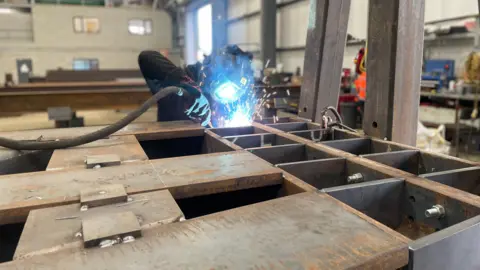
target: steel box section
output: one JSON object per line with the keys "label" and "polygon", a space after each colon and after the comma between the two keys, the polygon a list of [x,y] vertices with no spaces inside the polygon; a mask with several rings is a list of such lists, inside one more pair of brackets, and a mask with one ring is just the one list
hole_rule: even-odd
{"label": "steel box section", "polygon": [[388,176],[367,167],[354,163],[343,158],[331,158],[333,159],[313,160],[279,164],[276,166],[288,172],[311,185],[319,189],[341,186],[350,184],[349,177],[356,174],[361,174],[362,178],[361,181],[365,182],[388,178]]}
{"label": "steel box section", "polygon": [[284,163],[321,159],[334,158],[334,156],[314,148],[307,145],[299,144],[291,144],[287,145],[284,145],[268,147],[256,148],[251,148],[246,150],[269,162],[274,165]]}
{"label": "steel box section", "polygon": [[[428,235],[431,235],[462,222],[479,214],[480,209],[452,198],[447,197],[440,199],[437,192],[414,185],[401,179],[388,179],[325,189],[323,191],[361,212],[380,222],[413,240],[420,239]],[[445,210],[445,216],[437,218],[426,217],[425,211],[434,205],[442,205]]]}
{"label": "steel box section", "polygon": [[382,142],[373,140],[368,138],[353,138],[355,139],[334,140],[336,141],[320,142],[324,145],[353,154],[358,155],[363,155],[377,153],[390,152],[403,150],[407,149],[400,146],[386,142]]}
{"label": "steel box section", "polygon": [[473,165],[457,160],[447,159],[424,152],[416,150],[403,150],[401,151],[364,155],[362,157],[411,173],[417,175],[453,170],[470,167]]}

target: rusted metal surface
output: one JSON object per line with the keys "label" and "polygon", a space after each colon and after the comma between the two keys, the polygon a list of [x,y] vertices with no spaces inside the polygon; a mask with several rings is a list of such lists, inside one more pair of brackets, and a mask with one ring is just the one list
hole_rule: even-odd
{"label": "rusted metal surface", "polygon": [[341,71],[343,60],[344,47],[346,40],[348,20],[351,0],[320,0],[318,1],[310,1],[309,14],[304,65],[304,79],[302,85],[299,106],[299,116],[304,118],[311,119],[317,122],[321,121],[320,110],[328,106],[334,106],[338,103],[339,89],[338,85],[341,77]]}
{"label": "rusted metal surface", "polygon": [[59,149],[54,151],[46,170],[59,170],[75,168],[86,168],[86,160],[87,156],[102,155],[110,155],[114,154],[119,157],[121,163],[128,163],[148,160],[148,158],[141,146],[133,135],[127,135],[123,136],[112,136],[105,139],[101,139],[91,143],[67,149]]}
{"label": "rusted metal surface", "polygon": [[415,145],[418,116],[418,110],[420,86],[420,79],[422,67],[424,11],[425,7],[425,0],[411,1],[387,0],[370,0],[369,7],[367,70],[367,90],[368,94],[366,98],[363,125],[363,129],[366,134],[379,138],[384,138],[410,145]]}
{"label": "rusted metal surface", "polygon": [[169,189],[176,198],[181,198],[262,186],[282,184],[282,171],[250,153],[239,151],[185,157],[162,159],[134,164],[125,164],[120,166],[103,168],[94,170],[88,169],[65,170],[0,176],[0,190],[4,190],[0,199],[0,224],[12,223],[25,220],[30,210],[52,206],[62,205],[79,202],[80,191],[91,186],[114,184],[121,184],[126,187],[127,193],[132,194],[165,189]]}
{"label": "rusted metal surface", "polygon": [[[193,206],[200,208],[222,203],[221,196],[254,196],[232,202],[232,206],[218,207],[194,214],[190,208],[182,210],[190,221],[158,226],[150,230],[142,230],[143,237],[132,243],[125,243],[105,249],[83,249],[83,243],[72,239],[57,241],[65,238],[64,233],[78,229],[79,223],[70,219],[60,220],[73,225],[55,234],[53,225],[49,223],[34,226],[42,229],[49,238],[44,246],[35,242],[29,250],[27,241],[22,237],[23,257],[38,255],[15,263],[34,265],[40,260],[46,265],[61,258],[68,258],[57,267],[89,267],[90,261],[97,261],[100,266],[107,250],[110,258],[119,258],[116,252],[124,254],[119,260],[138,259],[148,267],[159,260],[164,263],[161,268],[194,265],[217,267],[217,262],[227,266],[241,259],[243,263],[236,263],[231,268],[248,268],[251,262],[260,267],[267,264],[280,268],[291,269],[290,265],[282,265],[277,259],[267,260],[236,251],[246,248],[269,258],[287,258],[298,266],[316,269],[347,268],[398,268],[406,265],[408,258],[407,246],[428,237],[440,235],[446,230],[468,221],[480,213],[480,200],[474,190],[476,184],[475,163],[420,151],[412,147],[362,136],[339,130],[330,131],[321,142],[281,130],[296,126],[300,129],[319,130],[316,123],[293,123],[266,125],[255,123],[252,127],[207,129],[187,123],[178,123],[144,124],[122,130],[109,138],[121,141],[130,138],[138,144],[134,136],[143,138],[142,149],[148,152],[143,143],[164,145],[177,139],[198,141],[199,152],[191,152],[189,156],[180,156],[141,161],[97,169],[75,168],[64,170],[0,176],[0,225],[24,221],[31,210],[41,222],[40,212],[56,213],[54,209],[71,209],[64,217],[79,214],[80,193],[100,185],[122,185],[129,196],[140,196],[156,191],[169,192],[172,202],[166,204],[184,208],[188,201],[206,201]],[[184,259],[165,255],[165,242],[179,247],[198,245],[193,256]],[[216,252],[205,254],[203,246],[220,246],[225,254],[225,261],[203,260]],[[435,205],[442,205],[445,209],[445,217],[438,219],[427,218],[423,212]],[[51,138],[72,136],[93,129],[70,129],[62,132],[40,132]],[[263,216],[260,234],[266,233],[264,239],[250,233],[257,224],[244,217],[257,214]],[[339,194],[343,192],[348,200],[323,193],[333,189]],[[336,227],[345,223],[355,227],[347,233]],[[299,237],[292,240],[273,236],[274,232]],[[17,135],[35,139],[39,133],[28,132]],[[307,236],[312,239],[313,246],[307,242],[295,243]],[[189,233],[196,228],[202,231],[200,238]],[[413,162],[401,163],[413,155],[419,158]],[[128,211],[148,211],[142,205]],[[85,211],[98,211],[108,206],[98,206]],[[65,157],[79,149],[65,149]],[[316,236],[310,235],[312,228],[323,233]],[[437,175],[415,175],[438,170]],[[330,241],[339,242],[332,252]],[[225,241],[233,238],[236,245],[231,246]],[[146,254],[137,254],[135,250],[143,250],[147,246]],[[292,223],[309,225],[299,229]],[[225,218],[232,225],[222,225]],[[431,242],[436,248],[441,240]],[[41,233],[31,229],[29,235]],[[417,165],[416,170],[409,170],[411,165]],[[344,252],[345,248],[350,248],[352,254]],[[316,188],[328,188],[320,193]],[[256,198],[262,192],[269,195]],[[285,247],[280,250],[269,245]],[[468,181],[460,182],[462,178],[469,177]],[[401,180],[382,180],[394,177]],[[177,236],[186,233],[187,239]],[[105,210],[105,215],[116,210]],[[142,260],[147,254],[151,260]],[[464,170],[469,174],[456,174]],[[176,240],[168,236],[175,233]],[[81,262],[77,261],[78,256],[83,256]]]}
{"label": "rusted metal surface", "polygon": [[123,202],[127,202],[127,194],[125,189],[123,185],[119,184],[112,184],[108,185],[102,185],[89,187],[84,189],[80,190],[80,202],[82,207],[87,207],[87,209],[92,207],[96,207],[110,204]]}
{"label": "rusted metal surface", "polygon": [[117,166],[121,164],[121,160],[119,156],[115,154],[105,154],[103,155],[92,155],[86,156],[85,162],[86,166],[87,169],[98,168],[112,166]]}
{"label": "rusted metal surface", "polygon": [[136,239],[142,236],[142,233],[139,222],[135,214],[130,211],[123,211],[115,213],[106,213],[100,216],[88,217],[82,219],[82,231],[83,243],[85,248],[92,247],[101,246],[104,240],[111,241],[116,241],[120,242],[124,237],[129,237]]}
{"label": "rusted metal surface", "polygon": [[74,247],[79,247],[83,246],[81,233],[82,229],[82,220],[90,217],[102,216],[106,214],[119,213],[127,211],[132,211],[137,217],[142,231],[149,230],[168,223],[177,222],[184,216],[182,212],[169,192],[165,190],[145,193],[135,195],[131,195],[131,201],[127,203],[112,204],[99,207],[92,208],[85,211],[80,211],[81,204],[74,204],[37,210],[30,212],[14,257],[16,259],[56,252]]}
{"label": "rusted metal surface", "polygon": [[[105,249],[93,249],[79,254],[73,250],[29,258],[0,265],[0,269],[7,269],[11,267],[23,268],[40,263],[53,269],[101,269],[108,268],[137,269],[141,268],[156,269],[194,268],[207,269],[227,268],[232,269],[261,268],[284,269],[346,269],[354,266],[362,268],[395,269],[407,265],[408,257],[407,243],[400,238],[380,230],[373,224],[345,209],[333,199],[324,194],[312,192],[290,196],[257,204],[253,207],[243,207],[197,219],[162,226],[155,230],[145,232],[143,237],[132,243],[124,244]],[[189,256],[184,256],[187,249]]]}

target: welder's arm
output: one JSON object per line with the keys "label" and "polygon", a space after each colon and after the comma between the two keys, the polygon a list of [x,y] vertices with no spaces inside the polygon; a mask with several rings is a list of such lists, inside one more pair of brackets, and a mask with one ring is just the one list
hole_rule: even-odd
{"label": "welder's arm", "polygon": [[161,89],[168,86],[177,86],[186,90],[190,97],[185,97],[185,101],[188,105],[185,112],[189,118],[195,121],[200,122],[205,126],[210,122],[211,115],[209,102],[203,94],[198,86],[187,74],[184,70],[178,67],[160,53],[153,51],[144,51],[139,56],[138,60],[141,71],[152,94],[156,93]]}

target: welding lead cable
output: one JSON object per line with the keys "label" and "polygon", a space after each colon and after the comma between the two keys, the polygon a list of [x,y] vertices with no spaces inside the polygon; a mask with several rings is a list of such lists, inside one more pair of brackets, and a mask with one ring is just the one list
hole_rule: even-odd
{"label": "welding lead cable", "polygon": [[326,115],[324,114],[328,111],[331,111],[337,119],[337,123],[338,122],[342,124],[343,124],[343,122],[342,118],[339,113],[336,109],[336,108],[332,106],[329,106],[327,107],[321,111],[321,115]]}
{"label": "welding lead cable", "polygon": [[328,124],[328,125],[329,128],[333,127],[338,126],[349,131],[356,133],[359,133],[356,130],[349,127],[342,123],[338,122],[332,122]]}
{"label": "welding lead cable", "polygon": [[105,138],[121,129],[136,119],[144,113],[161,99],[172,94],[181,95],[188,95],[188,92],[183,89],[178,87],[171,86],[162,89],[150,98],[139,107],[120,120],[113,124],[98,130],[91,133],[72,138],[62,140],[48,141],[14,140],[2,137],[0,137],[0,146],[11,149],[18,150],[52,150],[73,147],[89,143],[101,139]]}

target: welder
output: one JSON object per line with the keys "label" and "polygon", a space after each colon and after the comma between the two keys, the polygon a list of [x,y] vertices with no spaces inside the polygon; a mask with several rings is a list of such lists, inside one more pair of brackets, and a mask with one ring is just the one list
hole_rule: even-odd
{"label": "welder", "polygon": [[[139,56],[139,63],[141,71],[153,95],[139,107],[114,123],[89,133],[70,138],[58,140],[18,140],[0,137],[0,146],[11,149],[20,150],[52,150],[73,147],[89,143],[107,137],[123,128],[143,114],[154,104],[158,103],[158,121],[167,121],[191,119],[205,126],[210,124],[216,127],[223,121],[224,115],[229,117],[228,120],[236,119],[243,123],[244,117],[237,117],[247,115],[249,125],[253,114],[244,114],[242,105],[245,104],[245,108],[252,109],[248,102],[255,99],[253,91],[253,72],[251,65],[252,55],[241,50],[234,45],[224,48],[206,58],[202,64],[198,63],[194,66],[190,66],[185,70],[178,67],[158,52],[148,51],[142,52]],[[211,107],[215,108],[212,114]],[[232,106],[236,109],[231,111]]]}
{"label": "welder", "polygon": [[138,60],[141,71],[152,94],[156,94],[161,89],[168,86],[176,86],[186,90],[189,95],[171,95],[158,101],[158,121],[170,121],[191,119],[200,123],[204,126],[209,125],[218,126],[219,119],[228,104],[241,98],[253,84],[253,71],[251,67],[252,54],[243,51],[234,44],[223,48],[205,58],[202,63],[198,62],[194,65],[190,65],[183,69],[175,65],[160,53],[155,51],[145,51],[140,54]]}

